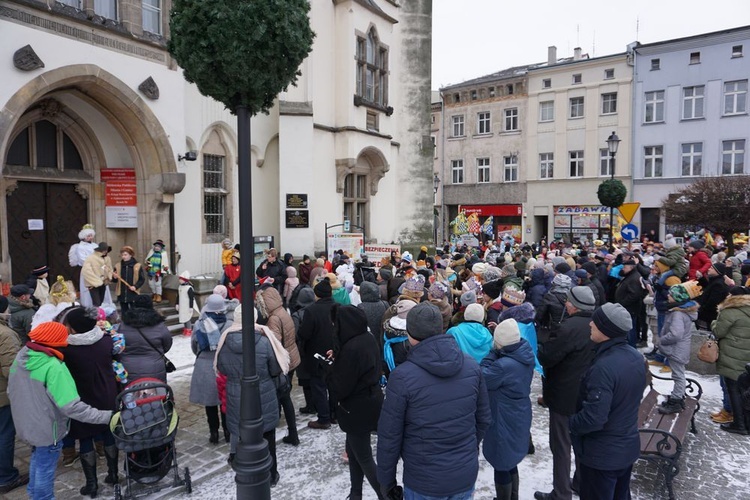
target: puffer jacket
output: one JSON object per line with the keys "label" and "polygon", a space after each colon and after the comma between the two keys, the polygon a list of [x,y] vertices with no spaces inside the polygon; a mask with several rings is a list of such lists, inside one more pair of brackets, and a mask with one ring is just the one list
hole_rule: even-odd
{"label": "puffer jacket", "polygon": [[376,340],[379,346],[382,346],[382,323],[385,312],[389,307],[388,303],[380,298],[380,289],[377,285],[368,281],[361,282],[359,290],[362,302],[356,306],[365,313],[370,331]]}
{"label": "puffer jacket", "polygon": [[532,270],[530,274],[530,282],[526,297],[526,301],[531,303],[536,308],[540,307],[543,299],[548,290],[545,280],[545,270],[537,268]]}
{"label": "puffer jacket", "polygon": [[493,349],[480,365],[487,386],[492,416],[492,422],[483,441],[483,452],[485,457],[495,470],[507,471],[518,465],[528,452],[532,415],[531,403],[529,398],[534,367],[534,355],[528,342],[522,339],[517,343],[498,350]]}
{"label": "puffer jacket", "polygon": [[559,288],[553,284],[553,287],[544,295],[541,306],[536,309],[536,314],[535,318],[537,324],[546,328],[552,332],[556,331],[560,323],[565,318],[565,303],[567,300],[567,294],[570,288]]}
{"label": "puffer jacket", "polygon": [[623,306],[633,317],[637,316],[640,310],[643,306],[642,302],[647,292],[641,283],[641,275],[635,268],[632,271],[624,275],[622,280],[618,285],[615,292],[615,302]]}
{"label": "puffer jacket", "polygon": [[686,252],[681,246],[678,245],[666,250],[665,255],[658,258],[658,260],[664,263],[668,268],[672,270],[675,275],[680,278],[684,277],[688,272],[688,266],[686,260]]}
{"label": "puffer jacket", "polygon": [[[243,369],[242,354],[242,330],[227,333],[223,347],[217,352],[217,369],[226,376],[226,403],[227,423],[231,435],[239,435],[241,381]],[[269,340],[259,332],[254,332],[256,369],[259,380],[260,399],[264,433],[275,429],[279,421],[279,408],[278,404],[276,386],[273,378],[279,376],[282,372],[276,358]]]}
{"label": "puffer jacket", "polygon": [[275,288],[268,287],[258,294],[264,302],[268,316],[266,324],[273,332],[277,338],[288,352],[290,357],[290,361],[289,370],[297,369],[300,363],[300,354],[296,342],[296,332],[294,322],[283,306],[282,299],[278,292]]}
{"label": "puffer jacket", "polygon": [[492,335],[488,329],[480,323],[471,321],[464,321],[458,325],[449,329],[446,333],[455,338],[462,352],[469,355],[479,363],[488,355],[492,347],[493,341]]}
{"label": "puffer jacket", "polygon": [[538,339],[534,319],[536,314],[532,305],[528,302],[524,302],[523,304],[505,309],[500,315],[498,319],[498,324],[507,319],[513,319],[517,322],[519,329],[521,338],[525,339],[529,344],[535,357],[535,369],[540,375],[544,376],[544,371],[542,366],[537,357],[538,345]]}
{"label": "puffer jacket", "polygon": [[697,279],[696,273],[700,271],[702,275],[705,275],[707,271],[711,266],[711,259],[708,252],[704,249],[700,249],[691,255],[689,262],[688,276],[691,281]]}
{"label": "puffer jacket", "polygon": [[478,452],[480,443],[492,420],[485,383],[478,364],[468,356],[462,353],[452,336],[439,334],[427,338],[412,348],[407,360],[391,373],[378,427],[377,467],[379,483],[387,490],[395,484],[397,463],[402,459],[404,464],[403,481],[405,486],[423,495],[444,497],[467,491],[474,486],[478,472]]}
{"label": "puffer jacket", "polygon": [[30,343],[20,350],[10,370],[8,385],[8,394],[11,404],[11,410],[18,437],[32,446],[48,446],[58,444],[68,433],[71,419],[94,424],[108,424],[113,413],[96,409],[82,402],[77,391],[75,382],[63,360],[58,358],[55,351],[37,344]]}
{"label": "puffer jacket", "polygon": [[719,342],[719,357],[717,361],[717,373],[735,381],[745,370],[745,365],[750,362],[750,295],[730,295],[718,306],[719,314],[717,320],[713,322],[712,330]]}
{"label": "puffer jacket", "polygon": [[9,374],[11,366],[15,358],[22,346],[20,338],[16,332],[7,325],[5,314],[0,315],[0,408],[10,405],[10,402],[7,393],[7,387]]}
{"label": "puffer jacket", "polygon": [[729,287],[724,281],[725,275],[718,275],[710,277],[703,276],[698,281],[702,288],[702,292],[695,300],[700,306],[698,313],[698,321],[701,328],[708,329],[713,321],[717,318],[718,312],[718,305],[729,295]]}
{"label": "puffer jacket", "polygon": [[28,333],[31,331],[31,326],[35,310],[32,300],[21,300],[16,297],[10,296],[8,299],[8,311],[10,315],[8,324],[19,336],[20,340],[24,344],[29,341]]}
{"label": "puffer jacket", "polygon": [[685,365],[690,361],[691,347],[691,329],[694,321],[697,319],[699,306],[695,301],[688,301],[686,303],[673,307],[667,311],[664,322],[659,341],[659,351],[670,359]]}
{"label": "puffer jacket", "polygon": [[[118,330],[125,338],[126,349],[120,355],[120,360],[128,372],[130,381],[134,381],[140,378],[156,378],[166,382],[167,377],[163,355],[169,351],[172,345],[172,336],[164,323],[164,319],[155,309],[130,308],[123,316],[123,320]],[[144,335],[157,349],[156,351],[143,339]],[[139,334],[138,328],[143,335]]]}

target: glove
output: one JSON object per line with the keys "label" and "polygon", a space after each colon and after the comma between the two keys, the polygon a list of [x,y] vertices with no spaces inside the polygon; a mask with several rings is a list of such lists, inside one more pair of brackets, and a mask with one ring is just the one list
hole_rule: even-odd
{"label": "glove", "polygon": [[383,488],[386,500],[403,500],[403,488],[396,484],[388,489]]}

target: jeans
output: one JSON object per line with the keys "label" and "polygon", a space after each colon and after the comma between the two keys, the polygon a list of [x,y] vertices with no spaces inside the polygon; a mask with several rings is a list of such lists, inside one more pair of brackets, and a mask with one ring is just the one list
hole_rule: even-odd
{"label": "jeans", "polygon": [[312,376],[310,382],[314,404],[318,414],[318,420],[322,423],[330,423],[331,416],[329,397],[330,397],[326,383],[324,379],[320,377]]}
{"label": "jeans", "polygon": [[627,340],[629,345],[634,348],[636,347],[638,340],[638,335],[637,326],[638,320],[637,316],[631,316],[631,328],[627,335]]}
{"label": "jeans", "polygon": [[16,480],[19,476],[19,472],[14,466],[14,451],[15,437],[16,433],[12,416],[10,404],[0,408],[0,486],[6,485]]}
{"label": "jeans", "polygon": [[377,471],[371,448],[370,433],[346,433],[346,451],[349,461],[350,483],[351,483],[350,496],[353,498],[362,496],[364,476],[366,477],[371,486],[378,495],[380,494],[380,485],[377,479]]}
{"label": "jeans", "polygon": [[29,482],[27,488],[27,492],[30,499],[37,500],[51,500],[55,498],[54,493],[54,488],[55,472],[62,447],[61,441],[54,445],[37,447],[32,447],[32,449],[29,472]]}
{"label": "jeans", "polygon": [[723,395],[723,408],[727,413],[732,413],[732,408],[731,401],[728,390],[726,384],[724,376],[720,376],[720,385],[722,389]]}
{"label": "jeans", "polygon": [[583,464],[579,464],[579,469],[581,477],[580,484],[580,500],[630,500],[630,480],[632,469],[632,465],[624,469],[616,470],[601,470],[592,468]]}
{"label": "jeans", "polygon": [[447,496],[431,496],[423,495],[408,488],[409,487],[404,486],[404,500],[471,500],[473,497],[474,490],[473,486],[469,491],[453,495]]}

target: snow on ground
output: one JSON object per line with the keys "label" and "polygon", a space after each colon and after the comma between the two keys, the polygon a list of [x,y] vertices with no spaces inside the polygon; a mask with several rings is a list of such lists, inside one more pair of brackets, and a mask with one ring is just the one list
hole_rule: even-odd
{"label": "snow on ground", "polygon": [[171,349],[166,354],[167,358],[179,369],[194,365],[195,357],[190,346],[190,337],[187,337],[180,334],[173,336],[173,343]]}

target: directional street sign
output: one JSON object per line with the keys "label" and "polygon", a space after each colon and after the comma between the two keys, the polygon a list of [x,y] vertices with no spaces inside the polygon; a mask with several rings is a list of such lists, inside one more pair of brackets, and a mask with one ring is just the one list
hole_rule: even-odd
{"label": "directional street sign", "polygon": [[640,202],[632,202],[630,203],[625,203],[621,205],[618,209],[622,218],[628,223],[630,223],[640,206]]}
{"label": "directional street sign", "polygon": [[639,234],[639,231],[637,226],[633,224],[628,224],[623,226],[620,232],[623,238],[628,241],[631,241],[637,238]]}

